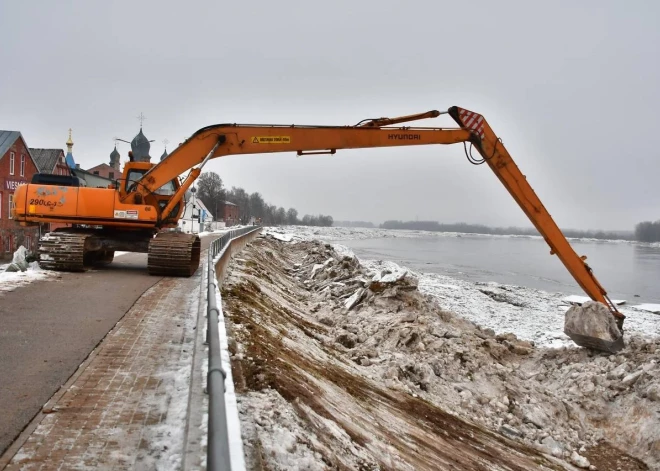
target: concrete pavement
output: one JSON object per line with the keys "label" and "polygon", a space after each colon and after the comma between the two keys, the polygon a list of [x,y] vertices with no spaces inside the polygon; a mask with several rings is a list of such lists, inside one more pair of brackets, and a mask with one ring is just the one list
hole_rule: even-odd
{"label": "concrete pavement", "polygon": [[[146,254],[124,254],[108,267],[84,273],[63,273],[59,279],[32,283],[0,296],[0,434],[0,453],[4,452],[42,407],[75,372],[83,361],[136,302],[143,293],[163,278],[147,275]],[[214,236],[202,238],[202,250],[206,249]]]}

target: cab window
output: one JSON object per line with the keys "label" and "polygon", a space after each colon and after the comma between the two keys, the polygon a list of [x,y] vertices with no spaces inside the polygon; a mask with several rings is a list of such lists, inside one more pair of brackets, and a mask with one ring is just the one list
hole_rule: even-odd
{"label": "cab window", "polygon": [[126,192],[130,192],[135,189],[131,188],[135,182],[139,181],[146,172],[146,170],[130,170],[128,173],[126,182],[125,183],[125,188]]}
{"label": "cab window", "polygon": [[169,196],[173,195],[176,191],[176,187],[173,180],[172,180],[159,188],[159,189],[155,191],[156,194],[161,195]]}

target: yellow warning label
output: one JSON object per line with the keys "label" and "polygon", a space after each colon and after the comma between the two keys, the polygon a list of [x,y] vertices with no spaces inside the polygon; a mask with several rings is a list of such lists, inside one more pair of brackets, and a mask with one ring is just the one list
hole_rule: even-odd
{"label": "yellow warning label", "polygon": [[290,136],[258,136],[256,137],[252,137],[252,144],[288,144],[292,142]]}

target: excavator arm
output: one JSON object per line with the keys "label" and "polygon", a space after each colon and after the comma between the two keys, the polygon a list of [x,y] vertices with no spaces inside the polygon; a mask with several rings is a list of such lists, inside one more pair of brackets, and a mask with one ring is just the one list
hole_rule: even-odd
{"label": "excavator arm", "polygon": [[[205,127],[189,138],[161,162],[144,175],[135,192],[126,195],[125,202],[139,202],[147,195],[188,170],[192,169],[184,185],[186,189],[199,174],[204,164],[210,159],[235,154],[258,154],[282,152],[295,152],[299,155],[333,153],[340,149],[351,149],[442,144],[470,143],[480,154],[479,160],[467,155],[471,163],[488,165],[544,238],[551,249],[550,253],[557,256],[582,289],[594,300],[607,306],[621,328],[625,317],[611,301],[584,258],[577,255],[508,152],[482,115],[457,107],[452,107],[446,112],[433,111],[396,118],[380,118],[363,121],[354,126],[309,126],[224,124]],[[460,128],[388,127],[395,124],[427,118],[433,118],[448,113],[458,124]],[[161,213],[167,214],[183,195],[183,189]]]}

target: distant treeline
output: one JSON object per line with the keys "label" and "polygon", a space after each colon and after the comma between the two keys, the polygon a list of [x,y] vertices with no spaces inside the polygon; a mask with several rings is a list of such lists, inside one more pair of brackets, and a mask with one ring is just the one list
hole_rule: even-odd
{"label": "distant treeline", "polygon": [[375,224],[371,222],[361,221],[334,221],[333,226],[338,227],[348,227],[371,228],[375,228],[376,226]]}
{"label": "distant treeline", "polygon": [[[442,224],[436,221],[400,221],[390,220],[380,224],[380,228],[390,229],[423,230],[437,232],[454,232],[478,234],[503,235],[540,235],[538,231],[534,228],[502,227],[493,227],[477,224],[458,223],[448,224]],[[591,230],[587,231],[564,229],[562,231],[566,237],[577,238],[589,238],[605,240],[642,240],[637,235],[637,229],[636,232]],[[660,222],[655,226],[656,233],[660,238]]]}
{"label": "distant treeline", "polygon": [[635,228],[635,234],[636,240],[644,242],[660,242],[660,220],[653,222],[645,221],[637,224]]}
{"label": "distant treeline", "polygon": [[294,208],[287,209],[269,204],[259,192],[250,193],[239,187],[225,188],[221,178],[216,172],[205,172],[200,175],[197,184],[197,196],[212,214],[215,220],[221,220],[223,216],[222,212],[223,202],[228,201],[235,204],[239,207],[239,222],[245,224],[254,219],[263,224],[270,225],[281,225],[285,224],[313,226],[324,226],[329,227],[333,225],[333,218],[329,215],[305,215],[301,218],[298,217],[298,211]]}

